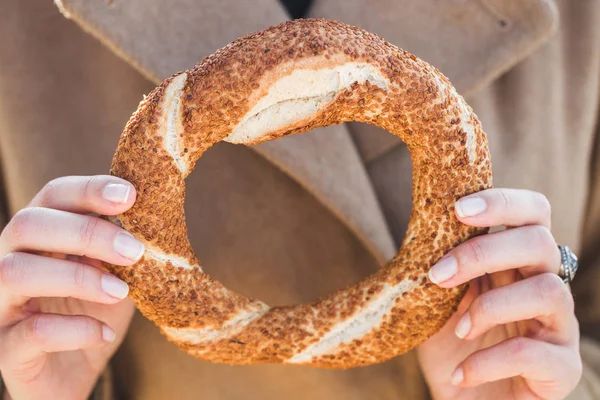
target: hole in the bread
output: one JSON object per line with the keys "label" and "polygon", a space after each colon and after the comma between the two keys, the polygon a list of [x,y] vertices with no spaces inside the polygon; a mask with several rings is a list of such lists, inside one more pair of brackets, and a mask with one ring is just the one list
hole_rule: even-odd
{"label": "hole in the bread", "polygon": [[319,201],[285,173],[277,169],[253,150],[246,147],[220,143],[205,153],[187,180],[186,216],[189,236],[204,271],[231,289],[248,297],[257,298],[271,305],[295,304],[309,302],[363,279],[379,267],[373,257],[352,232]]}

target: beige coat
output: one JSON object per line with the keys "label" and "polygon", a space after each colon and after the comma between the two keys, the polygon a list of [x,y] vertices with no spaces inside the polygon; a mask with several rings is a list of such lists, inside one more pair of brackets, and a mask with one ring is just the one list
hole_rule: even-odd
{"label": "beige coat", "polygon": [[[581,267],[573,287],[583,335],[600,341],[600,246],[600,136],[597,132],[600,87],[600,0],[451,0],[314,0],[309,16],[330,18],[361,26],[418,55],[444,72],[477,112],[489,137],[496,186],[534,189],[546,193],[553,206],[553,230],[558,242],[568,244],[581,255]],[[48,0],[0,0],[0,144],[5,219],[24,205],[50,179],[61,175],[106,173],[121,130],[142,97],[159,80],[194,63],[235,38],[289,18],[276,0],[116,0],[110,1],[62,0],[63,12],[77,23],[66,20]],[[410,211],[410,161],[404,146],[395,137],[374,127],[347,123],[252,148],[221,144],[207,152],[188,181],[187,215],[191,240],[206,270],[231,288],[273,304],[308,301],[367,275],[393,254],[402,237]],[[111,363],[115,392],[124,398],[147,399],[420,399],[428,396],[413,352],[380,365],[346,371],[331,371],[274,365],[235,367],[205,363],[192,358],[165,341],[151,322],[136,314],[124,344]],[[590,342],[583,342],[586,367],[583,380],[572,399],[600,398],[600,351]],[[99,38],[106,46],[81,30]]]}

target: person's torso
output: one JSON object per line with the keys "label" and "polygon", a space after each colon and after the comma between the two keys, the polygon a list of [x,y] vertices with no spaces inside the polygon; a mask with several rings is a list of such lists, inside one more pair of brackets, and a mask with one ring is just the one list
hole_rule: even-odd
{"label": "person's torso", "polygon": [[[0,77],[0,138],[6,188],[12,211],[23,206],[46,181],[58,175],[105,173],[123,126],[143,94],[153,87],[130,67],[60,16],[46,0],[11,3],[16,20],[0,22],[9,33],[0,43],[15,60],[0,62],[4,77]],[[186,214],[192,243],[206,271],[236,291],[275,304],[306,302],[364,277],[378,267],[376,261],[352,231],[300,185],[250,149],[224,144],[207,151],[188,180]],[[580,246],[592,134],[595,128],[600,70],[596,53],[600,1],[559,2],[562,24],[549,40],[492,83],[468,96],[489,137],[496,186],[527,188],[544,192],[553,203],[555,232],[559,242]],[[350,399],[418,399],[427,396],[414,352],[382,364],[345,371],[334,371],[276,365],[236,367],[206,363],[193,358],[166,341],[153,324],[136,313],[128,336],[112,363],[117,390],[123,398],[140,399]],[[370,126],[350,124],[351,131],[394,239],[399,244],[410,213],[410,159],[404,147]],[[428,42],[411,39],[411,35],[429,35],[427,29],[407,29],[395,22],[401,13],[420,12],[414,3],[360,0],[315,0],[310,15],[338,19],[378,32],[397,45]],[[422,52],[437,56],[443,52],[423,48]],[[465,63],[466,76],[477,67]],[[424,27],[428,13],[418,15]],[[435,47],[436,37],[431,37],[429,46]],[[408,48],[419,55],[419,48]]]}

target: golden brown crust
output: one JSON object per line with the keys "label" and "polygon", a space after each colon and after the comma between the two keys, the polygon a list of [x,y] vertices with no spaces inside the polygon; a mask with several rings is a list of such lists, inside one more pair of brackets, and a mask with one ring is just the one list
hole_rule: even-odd
{"label": "golden brown crust", "polygon": [[[444,289],[430,283],[425,275],[431,266],[454,246],[485,231],[460,224],[452,211],[455,199],[492,186],[490,157],[485,136],[474,113],[435,67],[359,28],[323,19],[295,20],[237,40],[203,60],[191,70],[170,77],[144,99],[124,129],[110,172],[135,184],[139,197],[131,210],[117,218],[120,224],[152,249],[135,266],[110,270],[131,285],[131,294],[142,313],[161,327],[168,338],[185,350],[201,359],[234,364],[271,363],[292,363],[331,368],[346,368],[384,361],[415,347],[441,328],[456,308],[466,288]],[[185,177],[205,150],[228,136],[275,82],[298,69],[330,68],[352,62],[373,65],[387,81],[385,88],[368,81],[354,84],[336,94],[335,98],[312,116],[255,139],[256,143],[347,121],[373,123],[399,136],[408,146],[413,160],[413,210],[405,240],[396,257],[372,276],[313,303],[271,308],[259,301],[233,293],[201,271],[187,237],[184,214]],[[167,148],[165,136],[166,91],[177,77],[184,79],[180,99],[181,124],[176,153],[185,167],[183,171]],[[363,332],[351,323],[356,318],[375,318],[371,328]],[[181,262],[160,261],[160,257],[178,256],[193,268],[181,268]],[[383,312],[368,315],[370,308]]]}

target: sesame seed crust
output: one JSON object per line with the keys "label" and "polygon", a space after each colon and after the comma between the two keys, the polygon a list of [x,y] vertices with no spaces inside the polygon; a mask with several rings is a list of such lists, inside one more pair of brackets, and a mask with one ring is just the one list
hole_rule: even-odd
{"label": "sesame seed crust", "polygon": [[[475,114],[438,69],[363,29],[324,19],[292,20],[237,40],[202,60],[193,69],[173,75],[147,95],[126,125],[113,159],[110,173],[130,181],[138,191],[137,201],[129,211],[113,219],[147,246],[166,256],[160,259],[147,252],[137,264],[127,267],[107,265],[109,270],[130,285],[132,297],[141,313],[161,327],[167,338],[192,355],[205,360],[231,364],[279,363],[341,369],[381,362],[414,348],[440,329],[456,309],[467,286],[444,290],[428,281],[427,270],[454,246],[486,231],[460,224],[453,211],[454,203],[459,197],[492,187],[491,163],[486,137]],[[376,68],[384,83],[367,78],[339,90],[313,114],[244,142],[251,145],[329,125],[352,121],[375,124],[402,138],[410,151],[413,164],[413,208],[406,235],[397,255],[376,273],[357,283],[309,304],[271,307],[231,291],[202,271],[189,241],[184,216],[185,179],[201,155],[214,144],[228,137],[276,82],[298,70],[316,71],[356,63]],[[168,260],[169,256],[185,261],[190,267]]]}

